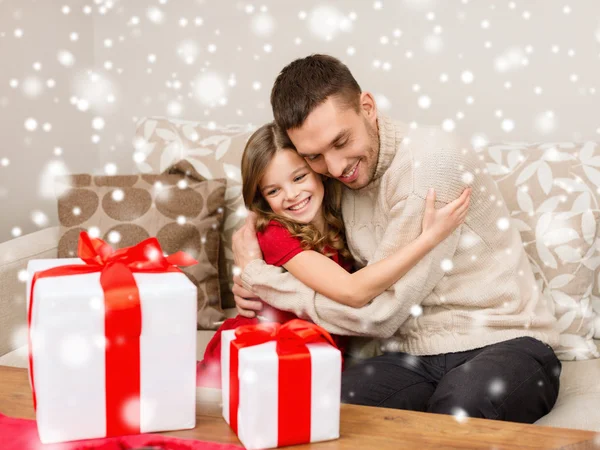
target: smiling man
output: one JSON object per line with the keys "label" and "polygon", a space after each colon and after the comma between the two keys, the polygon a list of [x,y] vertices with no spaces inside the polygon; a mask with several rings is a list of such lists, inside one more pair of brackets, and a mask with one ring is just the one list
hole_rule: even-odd
{"label": "smiling man", "polygon": [[353,355],[364,358],[343,372],[342,399],[350,403],[532,423],[550,411],[557,398],[561,366],[552,349],[558,340],[554,319],[537,287],[517,230],[498,226],[510,216],[495,183],[483,168],[476,154],[453,135],[434,127],[413,129],[379,114],[371,93],[363,92],[345,64],[328,55],[312,55],[287,65],[276,79],[271,96],[274,118],[296,150],[316,172],[335,178],[345,185],[342,207],[348,245],[358,265],[373,264],[420,235],[428,188],[435,189],[439,208],[457,198],[469,184],[472,188],[471,205],[465,222],[393,286],[359,310],[334,302],[308,288],[284,270],[264,264],[251,220],[234,235],[234,255],[242,274],[233,289],[239,313],[251,317],[261,308],[256,296],[271,305],[311,320],[333,333],[364,337],[355,341]]}

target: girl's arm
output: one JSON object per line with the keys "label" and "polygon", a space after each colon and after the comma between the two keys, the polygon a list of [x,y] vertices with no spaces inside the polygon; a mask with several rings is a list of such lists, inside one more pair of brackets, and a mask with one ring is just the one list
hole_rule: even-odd
{"label": "girl's arm", "polygon": [[312,250],[301,252],[286,263],[283,267],[301,282],[317,292],[339,303],[354,307],[361,307],[388,288],[401,278],[425,256],[429,251],[435,247],[434,241],[425,234],[421,234],[417,239],[388,257],[376,263],[365,267],[351,274],[327,256]]}
{"label": "girl's arm", "polygon": [[315,251],[304,251],[291,258],[283,267],[301,282],[315,291],[339,303],[358,308],[364,306],[395,283],[409,271],[428,253],[447,237],[464,221],[469,203],[470,190],[466,189],[458,199],[439,210],[435,210],[435,193],[428,197],[423,223],[423,232],[413,241],[384,259],[363,268],[351,274],[328,257]]}

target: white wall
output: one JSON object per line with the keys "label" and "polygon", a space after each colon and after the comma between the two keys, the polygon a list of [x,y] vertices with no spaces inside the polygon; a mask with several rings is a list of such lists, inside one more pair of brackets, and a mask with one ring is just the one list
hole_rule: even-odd
{"label": "white wall", "polygon": [[[267,0],[260,2],[220,0],[78,0],[0,0],[0,242],[12,238],[14,226],[24,235],[46,224],[32,219],[32,212],[42,212],[50,225],[56,223],[56,205],[49,190],[40,191],[40,181],[51,171],[104,172],[128,173],[133,170],[131,143],[135,119],[147,115],[169,115],[193,120],[258,124],[271,119],[268,91],[279,70],[292,59],[316,52],[330,53],[346,61],[364,90],[375,92],[380,108],[393,117],[425,124],[448,124],[469,139],[481,136],[490,141],[509,140],[598,140],[600,134],[599,87],[600,73],[600,4],[597,0],[559,1],[553,0],[503,1],[473,0],[317,1]],[[37,96],[32,96],[26,78],[36,77],[43,87]],[[73,66],[63,66],[57,55],[65,49],[75,58]],[[38,129],[29,132],[24,125],[28,118],[37,119]],[[105,127],[95,131],[92,119],[101,117]],[[50,78],[56,81],[52,89],[45,85]],[[62,155],[54,155],[55,147],[63,148]],[[15,29],[22,29],[23,37],[15,37]],[[71,104],[73,96],[86,103]],[[72,32],[78,33],[78,41],[69,39]],[[47,132],[42,129],[44,122],[53,127]],[[34,62],[42,63],[40,70],[33,69]],[[18,87],[11,87],[11,80],[18,80]],[[71,8],[68,14],[61,12],[64,6]]]}

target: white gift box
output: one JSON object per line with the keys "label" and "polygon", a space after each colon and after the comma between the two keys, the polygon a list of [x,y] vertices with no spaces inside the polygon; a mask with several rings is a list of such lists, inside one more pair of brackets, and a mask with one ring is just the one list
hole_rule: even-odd
{"label": "white gift box", "polygon": [[[278,446],[278,440],[279,358],[276,349],[276,342],[270,341],[265,343],[240,349],[238,355],[239,398],[237,419],[237,434],[240,441],[247,449],[259,449],[274,448]],[[310,442],[315,442],[335,439],[339,438],[341,379],[341,351],[326,343],[312,343],[307,345],[310,356]],[[230,374],[230,344],[235,338],[235,330],[227,330],[222,332],[221,352],[222,394],[223,416],[227,423],[231,425],[230,414]]]}
{"label": "white gift box", "polygon": [[[34,383],[37,402],[36,414],[39,436],[43,444],[75,440],[107,437],[105,330],[104,293],[100,283],[100,272],[74,275],[43,278],[36,280],[30,329]],[[128,423],[139,424],[140,433],[195,428],[196,327],[197,307],[197,287],[181,272],[133,273],[138,288],[141,308],[142,330],[139,340],[140,396],[128,402],[121,414]],[[27,299],[34,273],[63,265],[84,264],[79,258],[32,260],[28,265]]]}

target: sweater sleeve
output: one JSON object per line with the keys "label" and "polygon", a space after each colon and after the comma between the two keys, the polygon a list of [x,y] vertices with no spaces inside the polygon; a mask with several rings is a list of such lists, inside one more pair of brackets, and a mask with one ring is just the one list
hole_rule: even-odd
{"label": "sweater sleeve", "polygon": [[[292,311],[300,317],[309,319],[332,333],[386,338],[392,336],[404,321],[410,317],[412,305],[418,305],[428,296],[444,274],[441,263],[446,260],[451,261],[458,244],[460,228],[431,251],[401,279],[365,306],[361,308],[354,308],[337,303],[307,287],[288,273],[277,267],[269,266],[262,260],[256,260],[247,265],[242,277],[245,287],[251,290],[267,303],[282,309]],[[424,207],[424,200],[412,194],[408,199],[392,208],[389,223],[382,240],[380,248],[391,250],[398,246],[398,242],[416,238],[420,233],[421,220]],[[387,251],[378,251],[370,264],[386,256]],[[418,219],[419,231],[413,224]]]}

